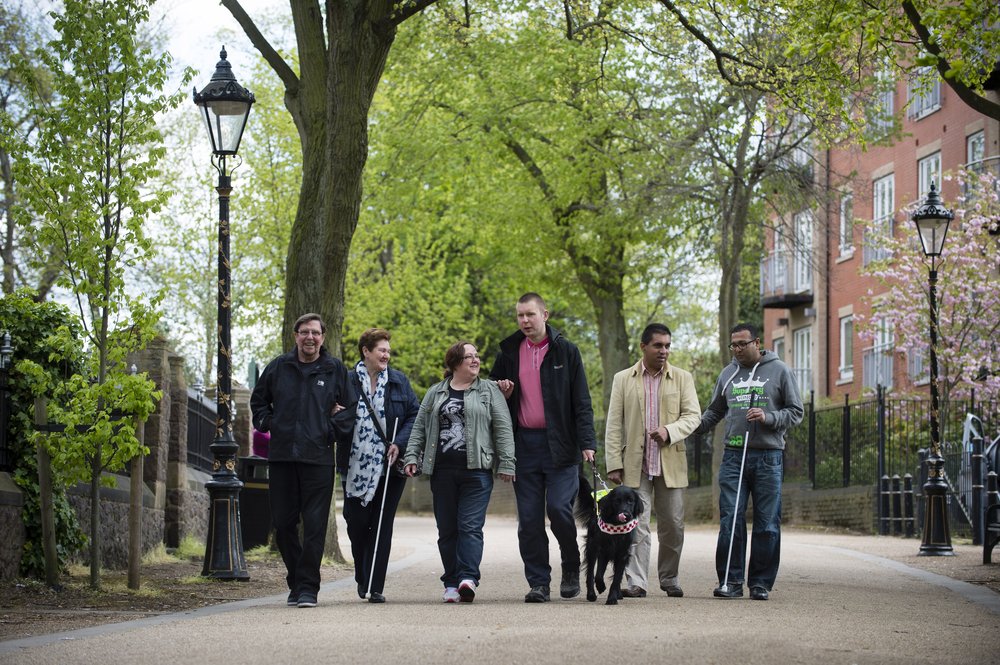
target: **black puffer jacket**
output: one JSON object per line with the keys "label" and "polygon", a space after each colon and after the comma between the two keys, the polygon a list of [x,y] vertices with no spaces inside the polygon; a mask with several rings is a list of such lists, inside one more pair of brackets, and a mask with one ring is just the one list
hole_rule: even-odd
{"label": "black puffer jacket", "polygon": [[[348,372],[342,362],[322,348],[318,361],[304,365],[299,363],[295,349],[274,359],[263,371],[251,397],[251,406],[254,426],[257,430],[270,433],[269,462],[290,461],[333,466],[335,462],[335,444],[350,447],[356,414],[357,396],[348,378]],[[337,403],[346,408],[333,416],[331,412]]]}
{"label": "black puffer jacket", "polygon": [[[583,449],[596,450],[593,414],[588,385],[579,349],[565,338],[555,329],[547,325],[550,347],[543,360],[540,370],[546,427],[553,463],[558,466],[569,466],[581,463]],[[520,330],[500,342],[500,350],[490,374],[492,380],[509,379],[514,382],[514,390],[507,401],[515,433],[518,427],[518,413],[520,396],[519,381],[519,348],[526,336]]]}

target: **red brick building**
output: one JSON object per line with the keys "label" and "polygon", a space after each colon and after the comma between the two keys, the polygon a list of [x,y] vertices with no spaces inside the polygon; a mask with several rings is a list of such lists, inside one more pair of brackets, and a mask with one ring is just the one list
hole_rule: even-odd
{"label": "red brick building", "polygon": [[[907,388],[927,382],[926,361],[895,352],[892,330],[881,330],[874,342],[859,338],[856,322],[870,313],[864,299],[871,289],[877,299],[880,287],[876,280],[860,275],[862,267],[880,254],[879,235],[900,233],[900,229],[913,224],[904,210],[910,203],[923,200],[932,180],[939,189],[947,207],[958,207],[959,184],[941,177],[963,166],[1000,173],[1000,123],[971,110],[943,83],[924,91],[901,81],[882,98],[886,107],[900,111],[901,137],[891,145],[870,145],[866,151],[845,144],[811,155],[812,172],[817,187],[824,193],[817,208],[788,213],[777,225],[783,231],[768,233],[769,254],[761,266],[761,298],[764,309],[764,329],[761,335],[763,347],[776,351],[796,373],[805,399],[812,389],[818,402],[828,397],[841,402],[846,394],[855,400],[879,384],[892,388]],[[865,232],[869,220],[877,220],[878,233]],[[994,101],[1000,100],[996,90],[989,93]]]}

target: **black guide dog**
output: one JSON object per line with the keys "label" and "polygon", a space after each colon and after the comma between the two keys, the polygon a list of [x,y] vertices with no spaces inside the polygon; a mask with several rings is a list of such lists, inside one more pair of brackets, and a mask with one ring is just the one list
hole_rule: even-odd
{"label": "black guide dog", "polygon": [[603,495],[599,491],[596,506],[593,491],[586,477],[581,477],[579,491],[575,509],[576,518],[587,530],[585,549],[587,600],[592,602],[597,600],[597,594],[605,591],[604,575],[609,562],[613,563],[613,576],[606,603],[615,606],[622,597],[621,587],[633,540],[636,526],[643,510],[642,500],[635,490],[624,485],[616,487]]}

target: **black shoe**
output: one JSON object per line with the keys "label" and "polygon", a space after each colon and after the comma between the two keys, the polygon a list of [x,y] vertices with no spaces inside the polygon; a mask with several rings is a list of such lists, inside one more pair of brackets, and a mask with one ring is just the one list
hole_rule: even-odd
{"label": "black shoe", "polygon": [[524,599],[525,603],[540,603],[549,602],[550,598],[550,591],[548,586],[533,586],[527,594],[526,594]]}
{"label": "black shoe", "polygon": [[368,603],[385,603],[386,601],[385,597],[382,593],[373,591],[370,595],[368,599]]}
{"label": "black shoe", "polygon": [[366,596],[366,590],[364,586],[359,582],[357,586],[357,591],[359,598],[364,599]]}
{"label": "black shoe", "polygon": [[622,596],[626,598],[645,598],[647,594],[646,590],[640,587],[632,585],[626,588],[621,591]]}
{"label": "black shoe", "polygon": [[560,585],[560,596],[565,599],[570,599],[579,595],[581,591],[579,579],[580,576],[578,566],[571,569],[564,569]]}
{"label": "black shoe", "polygon": [[297,606],[299,598],[299,592],[291,591],[287,598],[287,606],[292,607]]}
{"label": "black shoe", "polygon": [[678,585],[661,585],[661,590],[667,593],[668,597],[676,597],[678,598],[683,597],[684,594],[682,588]]}
{"label": "black shoe", "polygon": [[297,608],[309,608],[316,607],[317,603],[317,598],[316,594],[306,593],[300,593],[298,597]]}
{"label": "black shoe", "polygon": [[742,584],[730,584],[726,586],[721,585],[713,591],[713,596],[721,598],[739,598],[743,597],[743,589]]}
{"label": "black shoe", "polygon": [[753,600],[759,600],[764,601],[768,600],[769,596],[769,591],[765,587],[759,586],[754,586],[750,588],[750,598]]}

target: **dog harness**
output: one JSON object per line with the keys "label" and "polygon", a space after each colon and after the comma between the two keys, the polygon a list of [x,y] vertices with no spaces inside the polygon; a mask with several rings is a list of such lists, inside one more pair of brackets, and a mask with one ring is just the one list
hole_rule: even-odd
{"label": "dog harness", "polygon": [[638,523],[638,518],[634,518],[630,521],[624,524],[609,524],[603,520],[599,515],[598,518],[598,526],[601,531],[607,534],[615,535],[628,533],[635,529]]}

